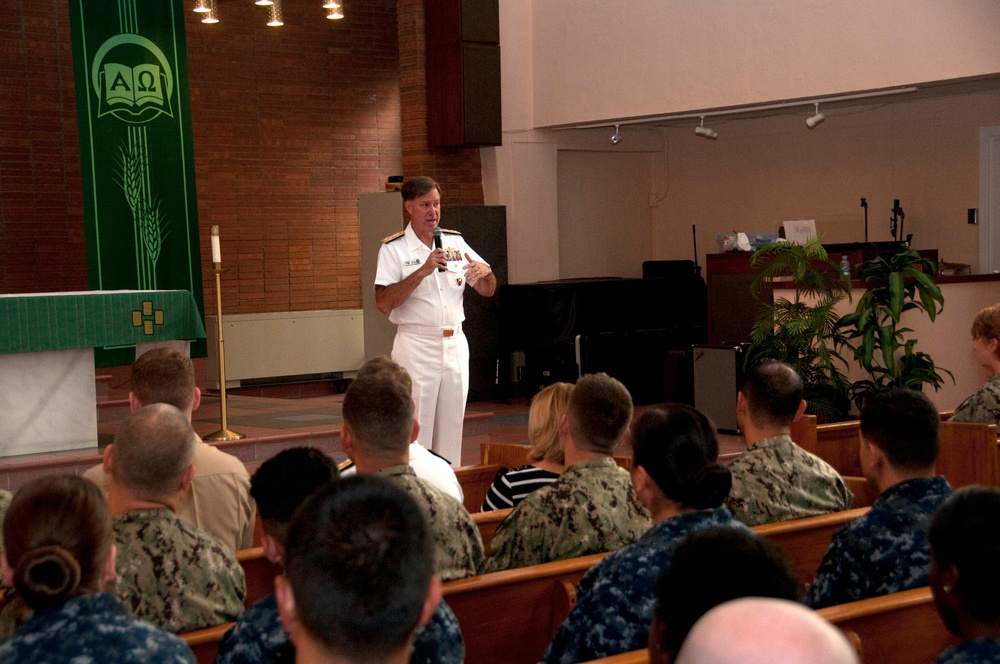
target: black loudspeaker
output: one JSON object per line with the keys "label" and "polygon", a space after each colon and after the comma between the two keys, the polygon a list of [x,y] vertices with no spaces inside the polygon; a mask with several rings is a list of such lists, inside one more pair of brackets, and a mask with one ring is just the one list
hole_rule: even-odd
{"label": "black loudspeaker", "polygon": [[693,345],[694,406],[711,419],[719,431],[730,433],[739,433],[736,418],[736,400],[742,377],[743,345]]}
{"label": "black loudspeaker", "polygon": [[427,0],[425,7],[426,63],[428,107],[428,142],[431,147],[458,147],[488,145],[500,145],[502,140],[500,74],[499,15],[498,0]]}
{"label": "black loudspeaker", "polygon": [[[512,359],[507,352],[501,358],[500,339],[500,301],[499,292],[490,298],[483,298],[470,287],[465,290],[464,306],[467,321],[462,325],[470,346],[470,380],[469,401],[493,400],[501,397],[498,385],[502,376],[504,384],[512,370]],[[461,232],[466,241],[491,267],[499,285],[507,283],[507,244],[505,206],[481,206],[443,205],[441,221],[442,227]]]}

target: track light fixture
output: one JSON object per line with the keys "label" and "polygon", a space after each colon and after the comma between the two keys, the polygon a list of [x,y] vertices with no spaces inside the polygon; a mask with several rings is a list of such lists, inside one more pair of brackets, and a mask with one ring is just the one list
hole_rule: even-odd
{"label": "track light fixture", "polygon": [[620,129],[620,125],[615,124],[615,132],[611,136],[609,140],[612,145],[617,145],[621,141],[621,137],[619,129]]}
{"label": "track light fixture", "polygon": [[210,13],[210,5],[209,0],[195,0],[193,12],[198,13]]}
{"label": "track light fixture", "polygon": [[815,114],[806,119],[806,124],[809,129],[814,129],[818,124],[822,123],[825,119],[825,114],[819,111],[819,103],[817,102],[814,104]]}
{"label": "track light fixture", "polygon": [[704,116],[701,116],[701,122],[700,126],[696,127],[695,132],[697,135],[702,136],[708,139],[716,139],[718,136],[717,132],[716,132],[710,128],[704,126]]}

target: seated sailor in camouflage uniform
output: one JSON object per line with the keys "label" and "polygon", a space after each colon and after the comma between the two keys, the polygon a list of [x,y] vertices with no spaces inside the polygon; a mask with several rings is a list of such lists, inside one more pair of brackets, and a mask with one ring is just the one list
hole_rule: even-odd
{"label": "seated sailor in camouflage uniform", "polygon": [[939,448],[940,419],[935,407],[924,394],[907,389],[891,389],[868,398],[860,417],[860,463],[866,479],[881,493],[869,512],[839,529],[834,535],[806,598],[807,605],[819,608],[888,594],[927,585],[930,556],[928,530],[930,517],[952,492],[944,477],[934,477],[934,467]]}
{"label": "seated sailor in camouflage uniform", "polygon": [[936,512],[931,521],[929,535],[932,557],[929,578],[937,609],[947,629],[961,639],[961,643],[945,650],[937,660],[937,664],[975,664],[1000,662],[1000,597],[996,591],[1000,586],[1000,567],[996,564],[1000,556],[1000,490],[994,487],[968,486],[955,491]]}
{"label": "seated sailor in camouflage uniform", "polygon": [[33,480],[19,490],[11,505],[3,527],[8,549],[2,560],[5,583],[13,586],[32,613],[12,637],[0,643],[0,662],[120,662],[126,664],[195,664],[193,654],[180,639],[147,622],[130,617],[118,601],[105,590],[115,576],[115,551],[111,521],[106,502],[99,489],[89,481],[69,474],[51,474]]}
{"label": "seated sailor in camouflage uniform", "polygon": [[[256,520],[256,509],[249,493],[249,475],[242,460],[198,439],[193,456],[195,474],[184,494],[176,504],[175,514],[215,536],[236,550],[253,547],[253,531]],[[141,355],[132,365],[129,404],[132,412],[152,403],[167,403],[177,407],[190,419],[201,403],[201,393],[195,382],[194,367],[189,357],[167,347],[157,347]],[[83,476],[94,482],[107,494],[111,480],[103,465],[97,465],[84,472]]]}
{"label": "seated sailor in camouflage uniform", "polygon": [[995,304],[980,311],[975,318],[971,330],[973,341],[973,350],[976,360],[985,371],[988,378],[986,383],[963,401],[953,413],[951,421],[995,424],[1000,428],[1000,304]]}
{"label": "seated sailor in camouflage uniform", "polygon": [[722,504],[731,484],[730,472],[717,462],[718,442],[714,426],[702,413],[688,406],[672,404],[662,408],[652,408],[637,418],[632,428],[633,462],[632,481],[636,494],[652,515],[653,526],[635,543],[613,552],[585,574],[577,587],[577,603],[554,637],[545,654],[545,662],[567,664],[601,658],[642,648],[648,643],[648,631],[656,603],[656,582],[663,570],[668,569],[674,550],[689,533],[714,526],[731,525],[743,528]]}
{"label": "seated sailor in camouflage uniform", "polygon": [[146,406],[130,415],[105,451],[105,467],[110,468],[111,480],[108,501],[111,510],[118,553],[116,594],[130,613],[174,632],[189,631],[232,621],[242,612],[245,593],[244,575],[232,547],[177,516],[174,511],[177,500],[183,495],[194,473],[192,458],[197,437],[183,413],[171,405],[159,403]]}
{"label": "seated sailor in camouflage uniform", "polygon": [[479,529],[462,503],[416,475],[408,463],[409,443],[416,438],[419,425],[414,418],[414,403],[409,390],[399,381],[386,374],[375,373],[360,376],[351,382],[343,400],[343,420],[340,435],[342,448],[355,464],[358,473],[376,473],[403,489],[415,499],[427,518],[435,544],[437,574],[445,581],[469,577],[480,573],[484,559],[484,548]]}
{"label": "seated sailor in camouflage uniform", "polygon": [[275,579],[278,610],[295,646],[298,662],[351,664],[356,663],[404,664],[409,661],[415,630],[429,620],[441,601],[441,580],[434,572],[434,543],[422,510],[409,494],[389,480],[360,470],[358,475],[321,487],[297,510],[288,530],[285,576]]}
{"label": "seated sailor in camouflage uniform", "polygon": [[516,568],[613,550],[636,541],[651,525],[649,514],[633,492],[629,472],[619,467],[611,456],[627,430],[633,411],[632,398],[623,384],[601,372],[581,377],[574,388],[567,411],[560,421],[559,434],[564,452],[566,469],[557,481],[530,494],[512,512],[498,528],[492,541],[492,556],[486,563],[486,572]]}
{"label": "seated sailor in camouflage uniform", "polygon": [[[264,530],[261,544],[268,558],[279,565],[283,563],[288,525],[295,509],[316,490],[338,479],[337,467],[332,458],[315,448],[300,447],[282,451],[261,465],[251,479],[251,492],[258,506]],[[295,661],[295,649],[279,618],[275,594],[270,594],[249,607],[224,636],[219,647],[217,664],[272,664]],[[442,600],[429,622],[417,632],[409,664],[460,664],[464,659],[464,645],[456,617]]]}
{"label": "seated sailor in camouflage uniform", "polygon": [[735,518],[750,526],[812,516],[849,509],[854,497],[836,470],[825,461],[799,447],[789,435],[791,425],[805,410],[802,380],[789,365],[777,361],[766,361],[749,368],[737,397],[737,420],[749,448],[728,466],[734,481],[726,504]]}

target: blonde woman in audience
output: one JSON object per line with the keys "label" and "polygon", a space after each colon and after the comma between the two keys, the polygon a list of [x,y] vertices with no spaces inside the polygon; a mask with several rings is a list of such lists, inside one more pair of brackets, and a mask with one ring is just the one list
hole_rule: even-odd
{"label": "blonde woman in audience", "polygon": [[961,403],[952,416],[951,421],[996,424],[1000,428],[1000,304],[995,304],[980,311],[974,319],[971,329],[974,353],[977,361],[984,369],[988,378],[986,383]]}
{"label": "blonde woman in audience", "polygon": [[498,472],[481,507],[481,512],[514,507],[530,493],[555,481],[564,469],[564,455],[560,443],[558,431],[559,422],[566,412],[574,384],[559,382],[544,388],[532,398],[528,419],[528,436],[531,446],[526,457],[529,464],[511,469],[503,468]]}
{"label": "blonde woman in audience", "polygon": [[194,663],[195,659],[183,641],[153,625],[130,617],[120,603],[104,590],[115,577],[115,549],[110,515],[104,498],[96,485],[75,475],[43,475],[16,492],[4,521],[5,553],[1,560],[5,584],[12,585],[32,613],[9,640],[0,643],[0,661],[64,663],[74,662],[173,663]]}

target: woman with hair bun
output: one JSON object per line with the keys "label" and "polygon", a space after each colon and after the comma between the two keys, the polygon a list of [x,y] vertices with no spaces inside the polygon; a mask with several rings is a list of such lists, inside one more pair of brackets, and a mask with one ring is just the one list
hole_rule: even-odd
{"label": "woman with hair bun", "polygon": [[566,663],[592,660],[647,647],[650,623],[656,608],[658,577],[669,565],[675,549],[690,532],[718,526],[746,527],[734,520],[723,502],[732,486],[730,472],[718,463],[718,441],[715,427],[704,414],[686,405],[669,404],[647,410],[634,421],[631,429],[633,454],[632,485],[638,497],[651,513],[653,525],[637,542],[610,554],[587,573],[578,585],[576,605],[545,652],[544,662]]}
{"label": "woman with hair bun", "polygon": [[9,640],[0,643],[0,662],[45,662],[54,664],[76,662],[115,662],[143,664],[195,663],[193,654],[183,641],[153,625],[130,617],[120,603],[104,590],[115,578],[115,551],[111,521],[106,502],[99,488],[88,480],[72,475],[58,474],[39,477],[16,492],[4,520],[3,529],[5,552],[0,558],[5,584],[14,587],[20,599],[32,612]]}

